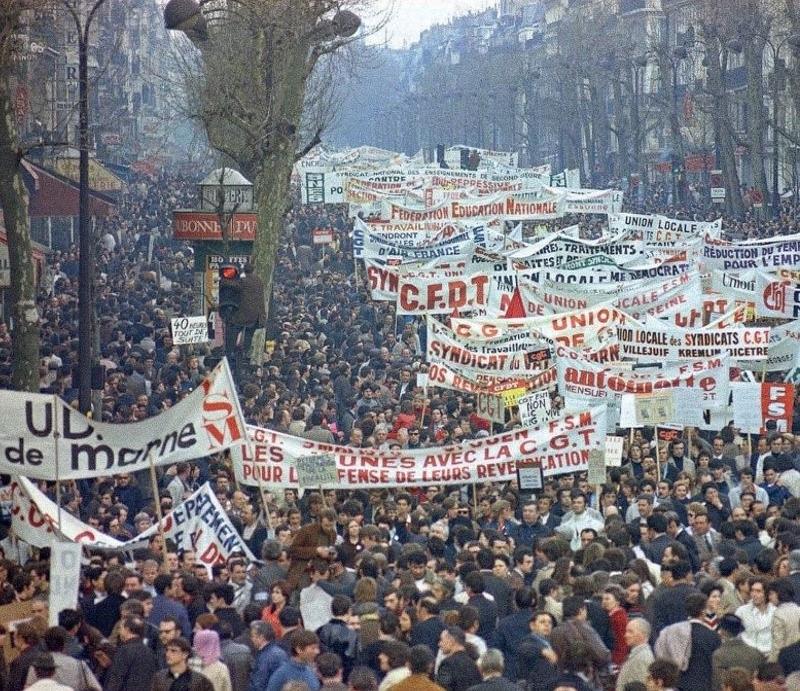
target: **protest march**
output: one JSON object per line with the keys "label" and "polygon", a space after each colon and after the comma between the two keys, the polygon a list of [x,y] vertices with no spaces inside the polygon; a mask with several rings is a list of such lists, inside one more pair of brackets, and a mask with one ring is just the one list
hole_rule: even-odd
{"label": "protest march", "polygon": [[[310,688],[398,688],[478,689],[488,659],[505,660],[497,675],[517,689],[627,689],[651,677],[650,663],[677,689],[722,688],[723,663],[714,650],[736,649],[760,671],[800,672],[800,436],[800,315],[794,234],[778,222],[768,227],[727,217],[715,205],[669,206],[660,195],[637,201],[619,189],[584,189],[576,172],[518,168],[507,157],[488,154],[477,170],[456,170],[390,152],[353,152],[299,161],[293,174],[294,206],[284,221],[268,318],[238,339],[225,338],[229,318],[196,313],[193,244],[166,234],[150,240],[150,223],[192,203],[192,185],[165,174],[158,185],[133,185],[100,234],[114,238],[101,249],[97,316],[105,384],[90,417],[77,411],[73,340],[74,252],[55,252],[51,292],[43,295],[42,383],[38,394],[2,389],[0,626],[15,633],[0,688],[21,691],[41,673],[35,656],[49,652],[63,681],[74,666],[83,689],[151,689],[150,678],[186,647],[187,670],[225,680],[213,688],[253,691]],[[140,261],[145,243],[160,261],[161,283],[151,283]],[[343,190],[336,198],[314,201],[320,176]],[[0,326],[1,377],[9,377],[8,330]],[[700,626],[711,653],[695,651]],[[455,657],[464,679],[446,672]]]}

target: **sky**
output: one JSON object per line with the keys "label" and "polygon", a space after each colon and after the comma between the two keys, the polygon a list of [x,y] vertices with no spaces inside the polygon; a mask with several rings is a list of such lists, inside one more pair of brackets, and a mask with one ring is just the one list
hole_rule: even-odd
{"label": "sky", "polygon": [[445,23],[452,17],[466,14],[471,11],[480,10],[497,4],[497,0],[375,0],[378,9],[384,12],[393,7],[393,11],[384,31],[371,38],[370,42],[383,42],[385,34],[390,46],[396,48],[403,47],[404,42],[410,44],[416,41],[422,31],[437,23]]}

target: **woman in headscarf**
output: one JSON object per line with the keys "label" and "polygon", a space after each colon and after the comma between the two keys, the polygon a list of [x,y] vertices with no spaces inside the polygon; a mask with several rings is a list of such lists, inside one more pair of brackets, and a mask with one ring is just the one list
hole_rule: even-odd
{"label": "woman in headscarf", "polygon": [[216,631],[210,630],[200,630],[195,633],[193,647],[195,653],[201,661],[201,667],[200,672],[209,679],[215,691],[232,691],[232,687],[229,670],[221,660],[221,654],[219,637]]}

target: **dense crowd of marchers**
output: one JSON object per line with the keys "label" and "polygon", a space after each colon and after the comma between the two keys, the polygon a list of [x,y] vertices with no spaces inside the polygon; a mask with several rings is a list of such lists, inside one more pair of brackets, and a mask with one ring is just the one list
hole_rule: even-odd
{"label": "dense crowd of marchers", "polygon": [[[791,433],[753,436],[749,455],[741,437],[728,426],[713,434],[673,435],[659,447],[638,428],[626,439],[621,467],[608,469],[604,485],[590,486],[585,472],[548,477],[535,495],[520,492],[513,481],[452,485],[453,477],[411,487],[373,488],[370,475],[352,482],[365,488],[301,493],[292,488],[240,486],[228,455],[180,463],[160,473],[156,498],[147,472],[56,483],[39,482],[36,489],[69,516],[123,544],[145,534],[143,544],[132,550],[85,549],[78,608],[48,613],[49,549],[32,547],[11,529],[16,503],[3,504],[6,534],[0,543],[0,604],[27,603],[32,618],[0,628],[7,641],[0,679],[1,690],[39,689],[300,691],[324,688],[387,691],[549,689],[584,691],[601,688],[759,691],[800,688],[800,519],[800,442]],[[493,426],[478,413],[475,397],[455,389],[417,386],[416,378],[429,371],[424,361],[425,332],[414,318],[397,321],[392,303],[373,301],[354,275],[348,221],[341,207],[303,206],[288,213],[267,334],[275,347],[262,366],[248,367],[239,355],[236,371],[243,410],[254,426],[330,445],[398,452],[489,438]],[[157,180],[142,178],[128,188],[116,216],[103,223],[98,251],[97,324],[106,379],[99,418],[127,424],[157,415],[183,400],[201,383],[215,354],[202,347],[174,348],[168,318],[194,313],[192,249],[168,238],[171,210],[191,207],[191,185],[166,174]],[[72,364],[77,361],[77,253],[74,248],[55,253],[39,306],[42,314],[41,389],[73,402]],[[255,560],[234,551],[226,560],[176,545],[152,528],[157,515],[192,501],[208,507],[217,501]],[[725,220],[726,233],[739,238],[763,238],[797,231],[796,209],[787,206],[779,221]],[[654,193],[634,211],[702,219],[715,217],[701,205],[676,210]],[[339,242],[321,254],[312,247],[311,232],[317,227],[335,228]],[[9,384],[9,332],[0,323],[0,384]],[[160,275],[145,260],[150,236],[154,236]],[[584,236],[599,236],[601,222],[583,222]],[[211,493],[192,498],[208,481]],[[226,530],[219,513],[212,522]],[[266,478],[282,477],[278,466]]]}

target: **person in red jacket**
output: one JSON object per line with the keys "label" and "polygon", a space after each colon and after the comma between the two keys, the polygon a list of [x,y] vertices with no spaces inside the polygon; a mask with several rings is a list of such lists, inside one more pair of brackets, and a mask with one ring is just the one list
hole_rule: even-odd
{"label": "person in red jacket", "polygon": [[625,639],[625,632],[628,621],[628,614],[623,605],[625,601],[625,591],[618,585],[612,584],[604,588],[602,598],[602,607],[608,613],[613,642],[611,650],[611,663],[620,667],[625,661],[629,652]]}

